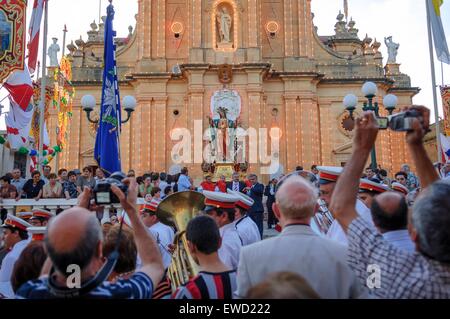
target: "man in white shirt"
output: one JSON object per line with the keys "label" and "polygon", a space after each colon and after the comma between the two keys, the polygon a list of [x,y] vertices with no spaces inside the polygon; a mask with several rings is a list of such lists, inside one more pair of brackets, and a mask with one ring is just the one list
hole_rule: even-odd
{"label": "man in white shirt", "polygon": [[361,178],[359,187],[358,198],[370,209],[373,201],[376,196],[392,189],[385,185],[371,180],[366,179],[362,179]]}
{"label": "man in white shirt", "polygon": [[14,298],[14,293],[11,284],[11,277],[14,267],[14,266],[20,255],[29,242],[28,237],[27,228],[33,226],[21,219],[12,215],[8,214],[7,218],[1,227],[5,229],[3,235],[5,244],[10,250],[8,254],[4,257],[0,271],[0,293],[9,298]]}
{"label": "man in white shirt", "polygon": [[242,193],[228,189],[228,193],[239,197],[239,199],[235,204],[235,227],[241,240],[242,246],[246,246],[252,244],[261,240],[259,230],[256,224],[248,215],[248,211],[254,203],[254,200],[248,196]]}
{"label": "man in white shirt", "polygon": [[21,198],[21,194],[23,193],[23,187],[27,180],[26,179],[21,177],[21,171],[17,168],[15,168],[12,172],[12,174],[11,185],[15,186],[17,191],[17,198]]}
{"label": "man in white shirt", "polygon": [[215,220],[219,228],[222,241],[219,251],[219,257],[223,263],[232,269],[237,269],[241,247],[242,247],[241,240],[235,227],[234,221],[235,217],[235,204],[240,198],[230,194],[219,192],[204,191],[203,194],[205,197],[205,208],[204,212]]}
{"label": "man in white shirt", "polygon": [[159,178],[160,178],[159,187],[161,189],[161,193],[162,197],[161,198],[165,197],[164,196],[164,191],[167,186],[168,186],[167,179],[167,174],[163,172],[161,172]]}
{"label": "man in white shirt", "polygon": [[[320,187],[320,197],[327,205],[329,207],[331,201],[331,197],[333,193],[336,183],[344,168],[338,167],[316,167],[319,171],[319,175],[320,179],[319,181]],[[326,235],[327,238],[337,241],[347,246],[348,242],[347,237],[341,226],[335,219],[333,221]],[[373,224],[371,216],[370,211],[365,204],[361,200],[357,200],[355,208],[359,215],[364,219],[371,225],[373,226]],[[330,212],[334,215],[332,211]]]}
{"label": "man in white shirt", "polygon": [[153,200],[149,203],[144,205],[143,209],[140,211],[140,215],[143,222],[153,236],[157,244],[161,254],[163,262],[164,268],[166,269],[171,265],[172,256],[169,250],[169,245],[173,244],[174,239],[175,235],[174,230],[170,227],[160,222],[156,214],[157,207],[160,202]]}

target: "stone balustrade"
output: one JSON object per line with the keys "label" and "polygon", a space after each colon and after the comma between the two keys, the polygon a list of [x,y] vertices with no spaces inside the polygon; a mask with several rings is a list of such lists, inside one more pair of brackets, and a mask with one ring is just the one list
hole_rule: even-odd
{"label": "stone balustrade", "polygon": [[[77,205],[78,201],[77,199],[66,199],[62,198],[60,199],[41,199],[37,201],[33,199],[22,199],[18,201],[11,199],[4,199],[0,204],[0,208],[6,209],[9,214],[16,215],[17,212],[24,211],[30,211],[37,208],[46,209],[56,214],[58,209],[67,209]],[[118,204],[104,205],[103,219],[109,218],[110,214],[113,209],[120,209],[122,205]],[[143,198],[137,198],[137,204],[141,206],[145,202]]]}

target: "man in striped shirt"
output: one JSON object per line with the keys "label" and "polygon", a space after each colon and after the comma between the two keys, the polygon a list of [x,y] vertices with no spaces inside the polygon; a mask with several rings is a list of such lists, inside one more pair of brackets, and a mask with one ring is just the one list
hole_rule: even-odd
{"label": "man in striped shirt", "polygon": [[194,218],[189,223],[186,230],[186,237],[190,253],[197,264],[199,265],[200,271],[198,275],[176,290],[173,296],[174,299],[232,299],[233,291],[237,289],[236,276],[236,271],[229,268],[219,258],[218,251],[221,245],[221,236],[216,222],[209,216],[202,215]]}

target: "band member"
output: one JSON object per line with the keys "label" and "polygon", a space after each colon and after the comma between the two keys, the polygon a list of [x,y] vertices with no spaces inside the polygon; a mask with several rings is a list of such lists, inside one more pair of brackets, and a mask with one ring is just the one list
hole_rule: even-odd
{"label": "band member", "polygon": [[[330,205],[331,197],[338,179],[344,169],[340,167],[316,167],[319,171],[319,175],[320,179],[319,181],[320,187],[320,199],[324,201],[328,207]],[[326,237],[339,242],[346,245],[348,244],[347,237],[339,223],[334,219],[326,235]],[[364,204],[361,200],[356,200],[356,210],[358,214],[373,226],[373,224],[371,216],[370,211]],[[332,215],[334,213],[331,211]]]}
{"label": "band member", "polygon": [[256,224],[248,215],[248,211],[254,203],[253,199],[246,195],[245,194],[228,189],[228,193],[239,197],[239,199],[236,203],[235,212],[235,226],[243,246],[246,246],[261,240],[259,230]]}
{"label": "band member", "polygon": [[391,186],[393,191],[397,192],[403,195],[403,196],[407,196],[409,192],[409,189],[405,186],[397,182],[393,182]]}
{"label": "band member", "polygon": [[361,201],[370,209],[372,205],[373,199],[378,195],[385,192],[390,190],[390,188],[389,187],[385,185],[371,180],[365,179],[361,179],[360,182],[359,190],[359,194],[358,196]]}
{"label": "band member", "polygon": [[186,237],[190,253],[196,263],[199,265],[200,271],[198,275],[176,290],[172,297],[175,299],[232,299],[233,292],[237,289],[236,276],[236,270],[224,264],[219,256],[218,251],[222,241],[219,229],[216,222],[210,216],[197,216],[188,223],[186,231]]}
{"label": "band member", "polygon": [[220,192],[216,192],[204,191],[203,194],[206,198],[205,203],[206,206],[204,212],[215,220],[218,226],[222,240],[222,244],[218,252],[219,256],[223,263],[232,269],[236,269],[238,265],[240,250],[242,246],[239,236],[234,224],[235,216],[235,203],[239,200],[236,196]]}
{"label": "band member", "polygon": [[27,228],[33,226],[18,217],[8,214],[4,224],[0,227],[4,228],[4,234],[3,234],[5,245],[9,250],[9,252],[4,258],[0,270],[0,294],[13,299],[14,295],[11,284],[11,276],[16,262],[23,250],[29,242],[28,237]]}
{"label": "band member", "polygon": [[44,236],[46,231],[46,227],[28,227],[27,230],[28,234],[31,235],[31,241],[42,241],[44,240]]}
{"label": "band member", "polygon": [[55,216],[55,214],[47,210],[43,209],[33,209],[32,212],[33,215],[30,219],[30,223],[31,225],[36,227],[47,226],[48,222],[51,218]]}

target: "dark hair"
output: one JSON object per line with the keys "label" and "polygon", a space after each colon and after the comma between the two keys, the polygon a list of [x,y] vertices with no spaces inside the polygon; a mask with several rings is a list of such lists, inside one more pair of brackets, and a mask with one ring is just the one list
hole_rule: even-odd
{"label": "dark hair", "polygon": [[87,170],[91,173],[92,173],[92,168],[88,166],[87,166],[82,169],[83,173],[86,169]]}
{"label": "dark hair", "polygon": [[172,192],[172,188],[169,184],[169,186],[166,186],[164,190],[164,195],[168,195],[171,190]]}
{"label": "dark hair", "polygon": [[220,241],[221,237],[220,234],[219,229],[215,221],[210,216],[201,215],[192,219],[188,224],[186,230],[186,239],[194,245],[200,252],[208,255],[213,253],[217,251],[220,247]]}
{"label": "dark hair", "polygon": [[152,181],[157,181],[159,178],[159,173],[152,173],[151,178]]}
{"label": "dark hair", "polygon": [[11,278],[11,283],[14,293],[25,283],[30,280],[34,280],[39,278],[42,268],[47,257],[47,253],[45,249],[43,241],[31,241],[25,248],[20,255],[14,266]]}
{"label": "dark hair", "polygon": [[144,181],[143,177],[141,176],[137,177],[136,180],[137,184],[139,184],[139,185],[143,183]]}
{"label": "dark hair", "polygon": [[406,180],[408,177],[408,175],[404,172],[400,171],[395,174],[395,178],[399,175],[401,175],[405,177]]}
{"label": "dark hair", "polygon": [[58,175],[62,175],[63,172],[67,172],[67,169],[63,168],[58,170]]}
{"label": "dark hair", "polygon": [[188,170],[188,168],[187,167],[183,167],[181,170],[181,174],[185,174],[183,175],[187,174]]}
{"label": "dark hair", "polygon": [[27,240],[29,236],[27,231],[26,230],[22,230],[18,228],[12,227],[8,227],[12,233],[18,232],[19,236],[21,239],[22,240]]}
{"label": "dark hair", "polygon": [[312,165],[311,168],[311,170],[317,169],[317,165]]}
{"label": "dark hair", "polygon": [[304,170],[303,166],[296,166],[296,171],[303,171]]}
{"label": "dark hair", "polygon": [[68,173],[68,177],[72,176],[76,176],[78,175],[74,172],[76,171],[69,171]]}
{"label": "dark hair", "polygon": [[408,207],[404,196],[402,196],[396,210],[392,212],[387,212],[381,208],[376,198],[372,203],[371,210],[372,218],[374,223],[377,227],[386,231],[393,231],[397,230],[406,229],[408,221]]}
{"label": "dark hair", "polygon": [[166,181],[167,177],[167,174],[165,172],[161,172],[159,175],[159,179],[162,181]]}
{"label": "dark hair", "polygon": [[5,175],[6,176],[2,176],[0,179],[1,181],[2,179],[5,183],[10,184],[11,182],[11,178]]}
{"label": "dark hair", "polygon": [[[60,271],[62,274],[66,274],[67,268],[69,265],[74,264],[78,265],[82,270],[89,264],[97,251],[98,242],[102,240],[102,230],[97,219],[94,215],[91,215],[88,220],[86,230],[74,249],[68,252],[59,252],[55,250],[47,235],[45,238],[45,242],[48,253],[51,260],[56,269]],[[50,222],[50,228],[51,226],[51,220]]]}
{"label": "dark hair", "polygon": [[37,170],[36,170],[32,172],[31,175],[33,177],[38,174],[41,175],[41,173]]}
{"label": "dark hair", "polygon": [[[119,247],[119,257],[115,266],[114,271],[119,274],[133,271],[136,269],[137,251],[137,247],[135,243],[133,232],[125,227],[123,227],[122,230],[121,239]],[[120,227],[119,223],[110,228],[105,238],[103,246],[103,253],[106,257],[113,252],[116,245]]]}
{"label": "dark hair", "polygon": [[152,197],[155,196],[156,193],[161,192],[161,189],[158,187],[154,187],[152,188],[150,193]]}
{"label": "dark hair", "polygon": [[206,212],[208,213],[214,211],[215,211],[218,216],[222,216],[223,214],[227,214],[227,216],[230,222],[233,222],[235,218],[235,209],[233,208],[218,208],[215,207]]}
{"label": "dark hair", "polygon": [[48,179],[56,179],[57,177],[58,176],[54,173],[50,173],[48,176]]}

